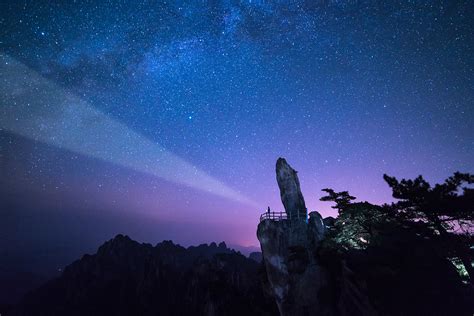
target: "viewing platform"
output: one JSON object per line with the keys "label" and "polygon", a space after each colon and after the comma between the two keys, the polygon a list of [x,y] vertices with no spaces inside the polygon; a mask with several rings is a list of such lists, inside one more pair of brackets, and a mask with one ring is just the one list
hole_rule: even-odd
{"label": "viewing platform", "polygon": [[267,220],[275,221],[290,220],[302,220],[306,221],[308,220],[308,216],[302,216],[297,213],[293,216],[292,217],[288,217],[287,213],[283,211],[284,212],[274,212],[272,211],[268,212],[268,211],[260,215],[260,222]]}

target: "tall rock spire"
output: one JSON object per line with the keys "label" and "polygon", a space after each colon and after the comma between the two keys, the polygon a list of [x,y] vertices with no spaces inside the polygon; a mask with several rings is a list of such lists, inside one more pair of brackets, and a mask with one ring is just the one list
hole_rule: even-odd
{"label": "tall rock spire", "polygon": [[298,218],[307,219],[307,211],[305,203],[304,198],[301,192],[299,180],[297,175],[297,171],[292,168],[287,162],[284,158],[278,158],[276,165],[276,176],[278,184],[280,191],[281,199],[289,219],[294,219]]}
{"label": "tall rock spire", "polygon": [[289,219],[270,219],[266,218],[259,223],[257,230],[257,236],[260,242],[270,291],[274,297],[280,312],[280,316],[305,316],[310,312],[315,315],[329,315],[327,306],[319,304],[319,290],[326,284],[327,274],[320,266],[316,258],[320,240],[324,235],[325,230],[319,213],[313,214],[307,222],[307,210],[296,171],[288,164],[284,158],[278,158],[276,165],[276,177],[280,191],[281,199]]}
{"label": "tall rock spire", "polygon": [[260,242],[267,279],[267,290],[274,298],[281,316],[296,316],[319,315],[331,316],[338,315],[344,316],[355,315],[376,315],[363,288],[356,284],[351,277],[353,272],[343,263],[340,268],[344,271],[336,278],[320,261],[320,251],[321,241],[325,238],[326,228],[322,216],[316,211],[311,212],[307,221],[307,210],[296,171],[282,158],[278,158],[276,165],[276,177],[280,191],[281,199],[289,219],[279,217],[277,218],[262,217],[257,229],[257,236]]}

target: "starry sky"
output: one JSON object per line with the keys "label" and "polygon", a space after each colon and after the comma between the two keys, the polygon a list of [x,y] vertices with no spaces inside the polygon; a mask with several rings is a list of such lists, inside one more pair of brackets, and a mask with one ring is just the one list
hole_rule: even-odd
{"label": "starry sky", "polygon": [[3,240],[31,247],[63,238],[78,244],[85,240],[96,245],[120,232],[150,243],[168,238],[185,245],[224,240],[239,246],[259,245],[255,235],[259,215],[269,206],[276,211],[282,210],[275,174],[275,159],[283,156],[297,170],[308,209],[320,211],[324,216],[335,215],[329,204],[318,201],[324,187],[348,191],[360,199],[375,203],[390,202],[391,194],[381,175],[385,173],[399,177],[414,177],[421,173],[431,182],[441,181],[456,171],[474,172],[474,6],[471,1],[274,0],[126,1],[18,1],[0,3],[1,107],[1,151]]}

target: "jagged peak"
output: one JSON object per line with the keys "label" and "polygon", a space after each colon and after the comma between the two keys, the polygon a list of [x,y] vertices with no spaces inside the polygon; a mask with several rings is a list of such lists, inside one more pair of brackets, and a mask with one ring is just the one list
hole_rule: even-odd
{"label": "jagged peak", "polygon": [[118,234],[113,238],[104,243],[104,244],[100,246],[97,253],[99,254],[103,254],[113,252],[117,253],[127,252],[126,250],[128,249],[137,247],[142,246],[150,246],[147,244],[141,244],[138,242],[133,240],[127,235]]}

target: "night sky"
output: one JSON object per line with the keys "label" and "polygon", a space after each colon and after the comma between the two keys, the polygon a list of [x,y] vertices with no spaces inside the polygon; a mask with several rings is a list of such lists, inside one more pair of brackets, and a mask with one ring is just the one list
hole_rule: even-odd
{"label": "night sky", "polygon": [[149,243],[169,239],[187,245],[223,240],[235,245],[258,245],[255,234],[259,215],[269,206],[276,211],[283,210],[275,177],[275,161],[281,155],[298,171],[307,206],[326,215],[336,215],[328,203],[319,202],[324,187],[348,191],[360,199],[375,203],[390,202],[390,190],[381,177],[385,173],[399,177],[414,177],[421,173],[431,182],[442,181],[455,171],[474,172],[474,6],[471,1],[262,1],[254,0],[190,1],[97,1],[4,1],[0,4],[1,156],[2,241],[31,248],[58,240],[66,247],[86,239],[97,245],[119,232]]}

